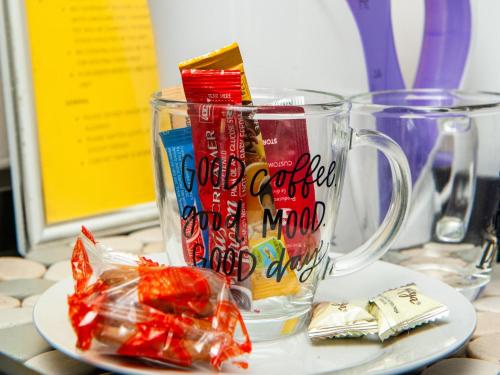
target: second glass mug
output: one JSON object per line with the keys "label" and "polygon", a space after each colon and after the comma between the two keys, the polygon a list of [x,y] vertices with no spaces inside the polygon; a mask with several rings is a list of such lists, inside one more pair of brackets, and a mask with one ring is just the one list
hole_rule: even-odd
{"label": "second glass mug", "polygon": [[[302,90],[252,89],[253,105],[246,106],[185,102],[180,88],[172,88],[156,94],[152,97],[154,163],[157,198],[168,264],[176,266],[191,265],[211,268],[231,278],[233,295],[238,303],[252,339],[256,341],[272,339],[299,331],[307,324],[314,295],[327,259],[333,262],[333,277],[358,271],[381,257],[395,240],[408,211],[411,185],[408,163],[399,146],[388,137],[376,131],[352,130],[349,126],[349,102],[334,94]],[[374,235],[355,250],[340,256],[331,253],[331,245],[342,190],[348,149],[359,146],[369,146],[381,151],[391,164],[393,192],[387,215]]]}

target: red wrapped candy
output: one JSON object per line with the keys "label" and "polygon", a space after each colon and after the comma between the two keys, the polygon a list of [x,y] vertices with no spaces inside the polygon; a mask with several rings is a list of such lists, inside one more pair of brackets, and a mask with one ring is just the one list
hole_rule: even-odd
{"label": "red wrapped candy", "polygon": [[[69,318],[77,336],[77,347],[83,350],[97,350],[103,353],[135,357],[183,366],[190,366],[205,362],[219,370],[224,361],[232,359],[235,364],[245,367],[246,363],[236,358],[251,352],[251,343],[241,315],[231,296],[228,279],[208,269],[163,266],[144,258],[108,250],[94,241],[90,233],[84,230],[76,242],[72,258],[72,267],[76,293],[68,297]],[[242,342],[235,339],[235,333],[239,329],[243,337]]]}

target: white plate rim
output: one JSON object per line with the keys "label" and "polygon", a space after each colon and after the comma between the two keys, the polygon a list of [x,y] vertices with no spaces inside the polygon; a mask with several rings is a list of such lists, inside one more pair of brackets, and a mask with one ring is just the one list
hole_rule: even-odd
{"label": "white plate rim", "polygon": [[[466,334],[462,336],[461,340],[457,341],[446,349],[429,356],[399,365],[397,367],[380,370],[370,371],[370,374],[399,374],[403,372],[415,371],[439,360],[447,357],[458,351],[472,336],[476,326],[476,313],[471,303],[461,294],[449,286],[436,279],[433,279],[429,277],[430,281],[448,289],[450,293],[455,294],[455,297],[459,298],[464,307],[469,309],[468,313],[464,312],[464,316],[469,314],[473,318],[473,322]],[[85,355],[85,353],[80,353],[59,345],[54,341],[40,329],[38,317],[40,313],[39,310],[39,302],[37,302],[33,310],[33,322],[39,334],[46,339],[54,349],[58,350],[72,358],[86,363],[107,371],[123,371],[123,368],[110,362],[102,362],[93,360],[93,358]],[[409,274],[416,274],[421,278],[423,274],[407,268],[382,261],[378,261],[370,266],[375,267],[382,265],[402,269]],[[72,283],[71,279],[65,279],[53,285],[41,295],[39,301],[52,290],[59,287],[64,283]],[[340,371],[340,372],[356,370],[356,367],[352,367]],[[192,373],[188,370],[182,370],[187,374]]]}

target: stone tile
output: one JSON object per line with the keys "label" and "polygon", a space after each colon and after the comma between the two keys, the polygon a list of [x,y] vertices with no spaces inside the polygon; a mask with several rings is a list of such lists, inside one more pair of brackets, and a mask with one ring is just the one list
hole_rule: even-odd
{"label": "stone tile", "polygon": [[6,295],[0,294],[0,310],[2,309],[15,308],[20,307],[20,301],[17,299],[13,297]]}
{"label": "stone tile", "polygon": [[490,282],[486,287],[483,293],[483,296],[500,296],[500,278],[493,278]]}
{"label": "stone tile", "polygon": [[463,358],[452,358],[443,360],[429,367],[422,372],[422,375],[496,375],[500,370],[500,366],[493,363],[477,359]]}
{"label": "stone tile", "polygon": [[60,261],[51,265],[45,274],[44,279],[55,281],[59,281],[67,278],[71,278],[72,276],[71,262],[68,260],[63,260],[65,261]]}
{"label": "stone tile", "polygon": [[0,329],[0,352],[3,354],[20,361],[25,361],[37,355],[51,350],[51,346],[39,335],[34,325],[30,323],[2,329]]}
{"label": "stone tile", "polygon": [[487,361],[495,363],[500,366],[500,334],[496,333],[483,336],[479,337],[473,340],[468,344],[467,348],[467,352],[470,357]]}
{"label": "stone tile", "polygon": [[149,254],[160,253],[165,251],[165,248],[163,242],[154,242],[146,245],[144,247],[142,251],[143,254]]}
{"label": "stone tile", "polygon": [[19,299],[23,299],[32,295],[37,294],[41,294],[47,289],[55,283],[49,280],[43,279],[19,279],[21,280],[0,281],[0,294],[8,295]]}
{"label": "stone tile", "polygon": [[0,257],[0,280],[6,281],[6,280],[29,279],[39,278],[42,277],[46,270],[45,266],[38,262],[32,260],[26,259],[19,257]]}
{"label": "stone tile", "polygon": [[56,350],[54,350],[36,356],[25,362],[26,366],[44,375],[80,375],[93,374],[97,371],[95,368],[82,362],[73,359]]}
{"label": "stone tile", "polygon": [[495,263],[492,268],[492,272],[491,275],[493,280],[500,280],[500,263]]}
{"label": "stone tile", "polygon": [[463,268],[468,264],[464,260],[457,258],[447,258],[443,257],[441,258],[429,256],[426,256],[416,256],[402,262],[400,264],[404,266],[412,268],[413,267],[428,264],[438,264],[454,268]]}
{"label": "stone tile", "polygon": [[500,313],[500,296],[493,296],[489,297],[484,297],[480,298],[474,302],[474,307],[475,307],[477,311],[491,312]]}
{"label": "stone tile", "polygon": [[65,260],[69,260],[72,254],[73,246],[72,244],[63,244],[59,243],[54,245],[45,245],[38,247],[27,254],[27,258],[41,263],[48,266],[59,261]]}
{"label": "stone tile", "polygon": [[36,294],[23,299],[22,303],[22,307],[34,307],[40,296],[39,294]]}
{"label": "stone tile", "polygon": [[143,247],[143,243],[137,239],[126,236],[113,236],[109,237],[97,238],[98,242],[106,247],[117,251],[133,253],[137,254],[140,253]]}
{"label": "stone tile", "polygon": [[500,313],[488,312],[477,312],[477,325],[475,330],[473,334],[473,338],[477,338],[477,337],[495,333],[500,333]]}
{"label": "stone tile", "polygon": [[162,242],[163,240],[161,228],[159,226],[157,227],[153,227],[137,231],[130,234],[129,236],[138,240],[145,244],[147,244],[157,242]]}
{"label": "stone tile", "polygon": [[25,324],[32,323],[33,308],[29,307],[24,308],[18,308],[4,309],[0,310],[0,329],[8,328]]}

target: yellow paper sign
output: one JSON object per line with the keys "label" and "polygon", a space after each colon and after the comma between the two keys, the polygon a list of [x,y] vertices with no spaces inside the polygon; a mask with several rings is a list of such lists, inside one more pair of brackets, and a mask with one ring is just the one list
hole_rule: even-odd
{"label": "yellow paper sign", "polygon": [[149,97],[158,87],[152,30],[146,0],[26,0],[26,6],[34,88],[45,214],[47,224],[110,212],[154,200],[150,137],[150,122]]}

